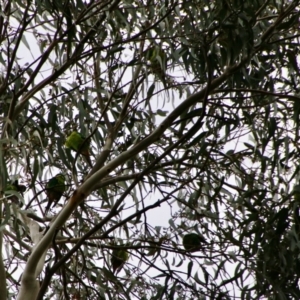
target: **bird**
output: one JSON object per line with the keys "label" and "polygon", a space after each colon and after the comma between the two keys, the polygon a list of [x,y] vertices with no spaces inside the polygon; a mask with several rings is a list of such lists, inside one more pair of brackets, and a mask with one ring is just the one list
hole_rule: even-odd
{"label": "bird", "polygon": [[[15,181],[6,185],[6,191],[8,191],[10,190],[18,192],[23,196],[24,191],[25,193],[26,187],[24,185],[20,185],[18,184],[18,180],[15,180]],[[13,203],[19,204],[19,200],[17,196],[16,195],[12,195],[10,198]]]}
{"label": "bird", "polygon": [[60,173],[58,174],[49,180],[46,186],[46,193],[48,198],[48,202],[47,206],[45,210],[45,215],[51,207],[52,204],[55,204],[54,205],[59,201],[63,194],[66,190],[65,180],[65,176],[62,174]]}
{"label": "bird", "polygon": [[113,273],[117,273],[120,272],[120,271],[126,262],[129,258],[129,255],[127,251],[123,249],[119,249],[119,248],[113,250],[111,258],[111,264],[113,271]]}
{"label": "bird", "polygon": [[162,47],[158,45],[153,47],[148,50],[148,60],[150,61],[151,69],[154,75],[156,75],[162,82],[165,88],[166,86],[166,78],[167,60],[165,51],[161,48]]}
{"label": "bird", "polygon": [[91,164],[89,149],[90,145],[90,141],[88,140],[81,134],[76,131],[73,131],[67,138],[65,142],[65,146],[68,148],[72,149],[73,151],[78,152],[78,150],[80,154],[84,156],[91,168],[92,166],[92,162]]}
{"label": "bird", "polygon": [[191,233],[184,235],[182,243],[186,251],[191,252],[195,252],[201,250],[202,246],[203,243],[207,243],[203,237],[195,233]]}

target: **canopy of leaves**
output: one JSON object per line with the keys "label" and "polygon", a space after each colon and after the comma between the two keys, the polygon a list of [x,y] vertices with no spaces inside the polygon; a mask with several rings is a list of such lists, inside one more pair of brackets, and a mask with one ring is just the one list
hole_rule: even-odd
{"label": "canopy of leaves", "polygon": [[[300,174],[299,169],[300,61],[299,1],[233,0],[175,0],[31,1],[14,0],[0,3],[0,112],[1,132],[0,155],[1,230],[0,299],[27,299],[26,294],[39,299],[193,299],[299,299],[300,257]],[[47,202],[45,183],[58,172],[65,175],[67,190],[50,214],[44,215]],[[84,158],[64,146],[66,138],[74,131],[78,131],[90,141],[91,168]],[[110,268],[111,254],[118,245],[123,245],[130,258],[117,275]],[[202,235],[207,243],[197,252],[184,251],[181,237],[192,232]],[[7,185],[16,180],[27,188],[25,192],[12,191],[18,201],[10,200]]]}

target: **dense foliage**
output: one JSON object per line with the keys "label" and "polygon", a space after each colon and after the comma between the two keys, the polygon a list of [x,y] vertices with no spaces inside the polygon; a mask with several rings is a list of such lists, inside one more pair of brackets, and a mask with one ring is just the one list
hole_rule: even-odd
{"label": "dense foliage", "polygon": [[[300,46],[299,1],[239,0],[142,1],[110,0],[84,2],[79,0],[41,1],[1,1],[0,28],[0,95],[1,133],[0,154],[1,228],[0,299],[66,299],[299,299],[300,255],[300,178],[299,161],[300,83],[299,56]],[[49,212],[45,213],[50,189],[49,180],[58,174],[63,174],[59,197],[53,198]],[[182,244],[183,237],[193,232],[203,241],[203,245],[198,243],[188,252]],[[80,143],[74,143],[66,138],[76,131],[80,134]]]}

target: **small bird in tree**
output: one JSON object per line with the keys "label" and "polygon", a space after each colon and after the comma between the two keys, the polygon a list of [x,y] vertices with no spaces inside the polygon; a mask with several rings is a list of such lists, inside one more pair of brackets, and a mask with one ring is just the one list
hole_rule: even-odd
{"label": "small bird in tree", "polygon": [[[7,184],[6,189],[6,191],[10,191],[9,190],[18,192],[23,196],[24,191],[25,193],[26,187],[24,185],[20,185],[18,184],[18,180],[15,180],[13,183]],[[11,201],[17,204],[19,204],[19,200],[17,196],[15,195],[14,195],[10,197]]]}
{"label": "small bird in tree", "polygon": [[90,141],[86,140],[86,138],[76,131],[73,131],[67,138],[65,144],[66,147],[71,149],[76,152],[78,152],[82,155],[83,155],[86,160],[90,166],[91,168],[92,166],[92,162],[91,164],[89,149],[90,145]]}
{"label": "small bird in tree", "polygon": [[62,173],[58,174],[54,177],[49,180],[46,186],[46,192],[48,199],[48,203],[46,208],[45,213],[46,214],[50,208],[53,202],[54,206],[60,199],[63,194],[66,190],[65,179],[65,177]]}
{"label": "small bird in tree", "polygon": [[183,240],[182,242],[184,247],[186,251],[193,252],[195,252],[201,250],[202,246],[203,243],[207,243],[203,237],[195,233],[188,233],[190,234],[186,234],[183,238]]}
{"label": "small bird in tree", "polygon": [[158,77],[162,82],[164,86],[165,88],[166,86],[166,79],[167,59],[166,54],[164,50],[162,49],[161,45],[156,45],[149,49],[147,55],[151,65],[151,69],[154,75]]}
{"label": "small bird in tree", "polygon": [[112,253],[111,260],[111,264],[113,271],[113,273],[117,273],[121,270],[125,263],[129,258],[129,255],[127,251],[123,249],[114,249]]}

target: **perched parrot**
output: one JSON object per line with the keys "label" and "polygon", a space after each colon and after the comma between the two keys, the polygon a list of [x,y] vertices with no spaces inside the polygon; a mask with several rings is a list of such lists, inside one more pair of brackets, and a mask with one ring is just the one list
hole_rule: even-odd
{"label": "perched parrot", "polygon": [[60,199],[63,194],[66,190],[65,179],[65,177],[62,173],[58,174],[54,177],[49,180],[46,186],[46,192],[48,199],[48,203],[46,208],[45,213],[46,214],[50,208],[53,202],[54,206]]}
{"label": "perched parrot", "polygon": [[90,145],[90,141],[87,141],[83,144],[86,138],[76,131],[73,131],[67,138],[65,144],[66,147],[72,149],[72,150],[77,152],[80,151],[80,154],[84,156],[90,166],[91,168],[92,166],[92,162],[91,164],[89,149]]}
{"label": "perched parrot", "polygon": [[[18,183],[18,180],[15,180],[13,183],[9,184],[7,184],[6,189],[6,191],[8,191],[10,190],[19,192],[22,196],[26,189],[27,188],[23,185],[19,185]],[[19,200],[17,196],[15,195],[14,195],[10,197],[11,201],[17,204],[19,204]]]}
{"label": "perched parrot", "polygon": [[111,260],[111,264],[113,271],[113,273],[118,273],[122,268],[127,260],[128,260],[129,256],[128,252],[126,250],[122,249],[114,249],[112,253]]}
{"label": "perched parrot", "polygon": [[183,238],[183,240],[182,242],[184,247],[186,251],[193,252],[199,251],[202,247],[202,243],[207,243],[203,237],[195,233],[188,233],[190,234],[186,234]]}
{"label": "perched parrot", "polygon": [[166,54],[163,49],[159,46],[158,45],[149,49],[148,58],[150,61],[151,67],[153,74],[157,76],[163,83],[164,87],[166,87],[166,77],[167,61]]}

